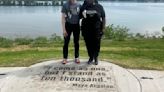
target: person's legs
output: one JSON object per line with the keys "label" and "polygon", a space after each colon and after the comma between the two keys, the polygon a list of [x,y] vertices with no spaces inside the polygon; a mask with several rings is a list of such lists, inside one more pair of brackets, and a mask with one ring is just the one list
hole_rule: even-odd
{"label": "person's legs", "polygon": [[89,57],[92,58],[93,58],[93,54],[92,45],[90,39],[88,37],[84,37],[84,39],[85,41],[88,54]]}
{"label": "person's legs", "polygon": [[94,38],[94,42],[93,40],[94,44],[94,55],[95,63],[97,66],[98,62],[98,58],[100,50],[101,40],[102,35],[100,33],[99,35],[99,30],[95,31],[97,32]]}
{"label": "person's legs", "polygon": [[76,63],[80,63],[79,56],[79,41],[80,31],[80,27],[77,23],[77,25],[74,25],[73,30],[74,42],[75,54],[74,52],[75,57],[75,61]]}
{"label": "person's legs", "polygon": [[70,39],[71,34],[72,32],[69,24],[66,23],[66,30],[68,35],[66,36],[68,37],[64,37],[64,41],[63,52],[63,58],[66,59],[68,58],[68,47]]}
{"label": "person's legs", "polygon": [[98,57],[99,55],[100,50],[101,40],[100,38],[96,38],[95,41],[94,46],[95,44],[94,53],[94,58]]}
{"label": "person's legs", "polygon": [[74,27],[73,34],[74,38],[74,42],[75,54],[75,58],[79,58],[79,39],[80,33],[80,29],[79,25],[75,25]]}
{"label": "person's legs", "polygon": [[101,39],[98,39],[98,37],[95,41],[94,56],[95,64],[98,65],[98,58],[100,50]]}
{"label": "person's legs", "polygon": [[82,32],[85,32],[83,33],[86,46],[89,58],[88,63],[89,64],[91,64],[93,60],[94,56],[93,58],[93,49],[94,51],[93,46],[93,40],[92,33],[90,31],[92,30],[88,31],[90,30],[86,30]]}

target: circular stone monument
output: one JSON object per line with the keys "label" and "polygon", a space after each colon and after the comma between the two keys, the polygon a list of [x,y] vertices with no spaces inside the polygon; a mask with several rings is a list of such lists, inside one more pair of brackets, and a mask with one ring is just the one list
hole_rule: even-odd
{"label": "circular stone monument", "polygon": [[76,64],[72,61],[74,60],[69,60],[69,63],[65,65],[61,65],[61,60],[54,60],[50,61],[46,61],[42,63],[37,64],[24,69],[8,73],[1,82],[3,82],[3,83],[0,87],[0,92],[141,92],[140,84],[133,74],[132,74],[125,69],[111,63],[103,61],[100,61],[99,66],[91,65],[86,64],[87,60],[82,60],[81,64]]}

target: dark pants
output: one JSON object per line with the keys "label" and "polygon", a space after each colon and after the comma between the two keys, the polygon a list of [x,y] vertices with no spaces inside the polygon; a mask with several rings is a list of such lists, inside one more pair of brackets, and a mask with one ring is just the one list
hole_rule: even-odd
{"label": "dark pants", "polygon": [[63,58],[67,59],[68,57],[68,47],[70,40],[70,38],[73,31],[74,42],[75,54],[75,58],[78,58],[79,56],[79,42],[80,28],[79,24],[74,24],[66,23],[65,26],[68,36],[66,37],[64,37],[64,41],[63,52]]}
{"label": "dark pants", "polygon": [[101,30],[99,29],[88,28],[88,30],[86,29],[87,30],[82,30],[84,39],[86,44],[86,49],[87,47],[88,54],[91,60],[92,59],[98,58],[100,50],[101,38],[102,37]]}

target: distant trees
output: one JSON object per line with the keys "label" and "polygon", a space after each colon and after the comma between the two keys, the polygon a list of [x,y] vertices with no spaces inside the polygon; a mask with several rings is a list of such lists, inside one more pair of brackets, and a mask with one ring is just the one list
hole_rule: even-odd
{"label": "distant trees", "polygon": [[25,0],[24,3],[24,5],[28,6],[32,5],[36,5],[34,3],[34,0]]}
{"label": "distant trees", "polygon": [[23,6],[21,5],[28,6],[42,6],[55,5],[63,5],[63,1],[65,0],[0,0],[0,5],[10,6],[12,5],[16,5]]}
{"label": "distant trees", "polygon": [[[49,5],[51,4],[48,4],[49,1],[53,1],[52,2],[51,6],[52,5],[63,5],[63,2],[67,0],[0,0],[0,5],[21,5],[19,6],[23,5],[28,6],[33,6],[31,5],[35,6],[34,5],[38,6],[39,4],[39,6],[42,5]],[[123,1],[136,2],[164,2],[164,0],[99,0],[102,1],[120,1],[125,2]],[[37,1],[43,1],[44,3],[45,4],[41,3],[37,3]]]}
{"label": "distant trees", "polygon": [[21,5],[19,6],[24,5],[30,5],[35,2],[33,1],[35,0],[0,0],[2,6],[3,5]]}
{"label": "distant trees", "polygon": [[[129,2],[127,1],[132,2],[163,2],[164,0],[102,0],[103,1],[116,1],[119,2],[117,1],[125,2],[123,1]],[[98,0],[100,1],[102,1],[100,0]]]}
{"label": "distant trees", "polygon": [[163,37],[162,37],[164,40],[164,26],[162,27]]}
{"label": "distant trees", "polygon": [[9,5],[11,0],[1,0],[2,3],[3,1],[3,5]]}

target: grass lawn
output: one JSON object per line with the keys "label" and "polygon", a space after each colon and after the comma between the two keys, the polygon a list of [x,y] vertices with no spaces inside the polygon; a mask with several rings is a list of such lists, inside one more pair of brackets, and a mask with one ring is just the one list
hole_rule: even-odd
{"label": "grass lawn", "polygon": [[[120,42],[118,41],[103,40],[102,43],[100,57],[101,60],[106,60],[126,68],[139,69],[147,69],[160,70],[164,70],[164,40],[160,39],[149,39],[145,40],[129,40]],[[62,59],[62,45],[64,44],[58,43],[53,43],[57,45],[53,46],[41,47],[33,47],[26,45],[13,47],[7,48],[0,48],[0,67],[4,67],[4,66],[8,67],[25,66],[29,66],[36,63],[41,62],[45,59]],[[88,58],[84,42],[82,41],[80,41],[80,57],[83,58]],[[71,41],[69,51],[69,58],[73,58],[74,56],[74,51],[73,44]]]}

